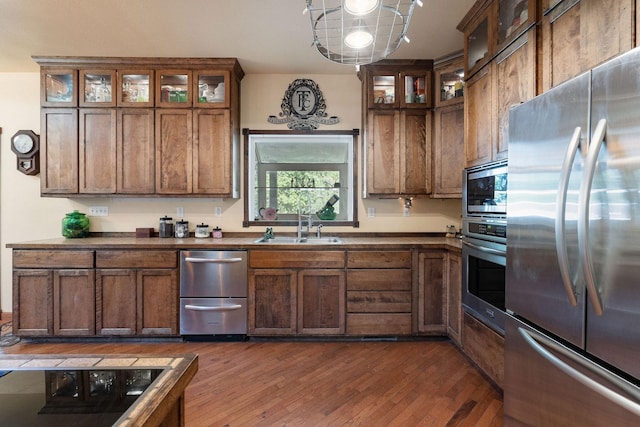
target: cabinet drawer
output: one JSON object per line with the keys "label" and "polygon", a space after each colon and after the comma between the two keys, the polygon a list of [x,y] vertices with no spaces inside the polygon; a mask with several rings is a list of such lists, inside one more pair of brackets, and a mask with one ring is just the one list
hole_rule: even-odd
{"label": "cabinet drawer", "polygon": [[412,331],[411,324],[411,314],[397,313],[390,313],[386,314],[347,314],[347,335],[410,335]]}
{"label": "cabinet drawer", "polygon": [[411,292],[397,292],[393,291],[389,292],[367,291],[349,291],[347,294],[347,312],[352,313],[411,313],[412,305]]}
{"label": "cabinet drawer", "polygon": [[412,283],[411,270],[403,269],[390,269],[386,270],[366,269],[360,270],[348,270],[347,275],[347,290],[351,291],[364,290],[389,291],[393,290],[398,291],[410,291],[412,288]]}
{"label": "cabinet drawer", "polygon": [[281,251],[261,250],[254,250],[249,252],[249,266],[252,268],[303,268],[307,269],[314,268],[344,268],[345,264],[345,258],[344,251],[307,251],[285,250]]}
{"label": "cabinet drawer", "polygon": [[177,268],[177,251],[151,250],[133,250],[129,251],[117,250],[100,250],[96,252],[96,268]]}
{"label": "cabinet drawer", "polygon": [[375,268],[379,269],[392,268],[411,268],[412,264],[412,256],[410,251],[386,251],[382,252],[376,251],[349,251],[347,254],[347,268]]}
{"label": "cabinet drawer", "polygon": [[13,250],[13,268],[93,268],[94,264],[94,251],[84,250]]}

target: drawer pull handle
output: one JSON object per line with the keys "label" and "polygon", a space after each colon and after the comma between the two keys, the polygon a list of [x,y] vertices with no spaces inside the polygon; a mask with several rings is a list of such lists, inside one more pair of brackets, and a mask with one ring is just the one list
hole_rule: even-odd
{"label": "drawer pull handle", "polygon": [[241,262],[243,258],[239,258],[217,259],[198,258],[194,257],[186,257],[185,260],[186,262],[199,263],[221,263],[219,264],[228,263],[234,263]]}
{"label": "drawer pull handle", "polygon": [[189,310],[200,311],[229,311],[236,310],[242,308],[242,306],[237,304],[232,304],[234,305],[217,306],[213,307],[209,306],[189,305],[185,305],[185,309]]}

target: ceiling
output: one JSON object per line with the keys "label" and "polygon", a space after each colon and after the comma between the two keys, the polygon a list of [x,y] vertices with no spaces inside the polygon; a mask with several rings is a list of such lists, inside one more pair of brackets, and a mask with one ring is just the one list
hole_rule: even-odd
{"label": "ceiling", "polygon": [[[304,0],[0,0],[0,72],[35,72],[39,69],[30,56],[133,56],[202,57],[237,57],[246,74],[347,74],[355,72],[353,66],[336,64],[324,58],[311,44],[312,38],[309,16],[301,14],[306,4]],[[412,42],[403,44],[390,58],[415,59],[437,59],[463,48],[463,37],[456,27],[476,0],[423,0],[424,7],[417,7],[411,21],[408,36]]]}

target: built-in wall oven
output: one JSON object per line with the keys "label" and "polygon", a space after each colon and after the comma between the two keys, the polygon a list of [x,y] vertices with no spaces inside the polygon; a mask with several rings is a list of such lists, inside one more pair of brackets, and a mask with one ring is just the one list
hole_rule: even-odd
{"label": "built-in wall oven", "polygon": [[462,264],[462,299],[464,309],[478,319],[499,333],[504,334],[506,317],[505,308],[505,283],[507,228],[506,217],[507,201],[506,197],[507,187],[507,161],[502,161],[466,169],[463,174]]}

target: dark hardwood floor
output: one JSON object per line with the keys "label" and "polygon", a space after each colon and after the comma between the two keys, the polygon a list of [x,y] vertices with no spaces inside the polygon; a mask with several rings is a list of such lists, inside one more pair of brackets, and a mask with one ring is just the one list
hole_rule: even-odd
{"label": "dark hardwood floor", "polygon": [[31,353],[35,354],[118,353],[194,353],[199,355],[199,370],[186,392],[186,425],[190,427],[233,426],[502,426],[502,395],[485,380],[454,345],[445,340],[402,342],[303,342],[281,341],[220,342],[92,343],[35,343],[23,341],[12,346],[0,348],[0,353],[9,354]]}

